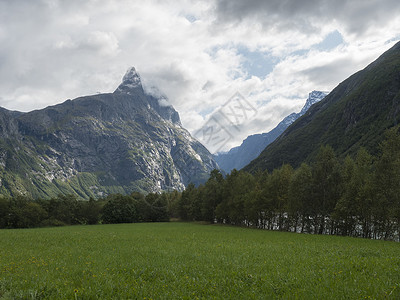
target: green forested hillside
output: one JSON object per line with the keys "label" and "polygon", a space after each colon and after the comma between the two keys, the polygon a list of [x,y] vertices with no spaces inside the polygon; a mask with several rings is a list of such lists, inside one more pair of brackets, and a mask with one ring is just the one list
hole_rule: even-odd
{"label": "green forested hillside", "polygon": [[344,157],[348,154],[354,155],[361,145],[374,155],[377,151],[379,142],[382,140],[384,131],[398,123],[400,119],[400,43],[398,43],[363,70],[355,74],[340,84],[322,101],[312,106],[308,112],[289,127],[275,142],[271,144],[261,153],[259,157],[243,169],[253,172],[278,167],[287,162],[296,168],[303,162],[309,162],[314,158],[321,145],[330,145],[340,157]]}
{"label": "green forested hillside", "polygon": [[178,212],[180,217],[186,220],[198,220],[214,221],[226,224],[255,227],[264,229],[303,232],[315,234],[334,234],[368,238],[400,240],[400,140],[399,125],[386,131],[384,141],[380,144],[378,156],[372,156],[362,147],[354,159],[347,155],[345,159],[338,158],[331,146],[321,146],[316,157],[310,164],[302,163],[298,169],[286,164],[271,171],[267,170],[253,174],[243,171],[234,170],[224,178],[218,171],[213,171],[209,180],[197,188],[190,184],[183,193],[178,204]]}

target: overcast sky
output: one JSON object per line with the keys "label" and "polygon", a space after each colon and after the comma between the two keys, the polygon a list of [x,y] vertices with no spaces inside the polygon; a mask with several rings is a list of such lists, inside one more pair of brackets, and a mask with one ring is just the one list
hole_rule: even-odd
{"label": "overcast sky", "polygon": [[233,94],[239,92],[251,108],[245,118],[238,119],[234,129],[228,129],[230,138],[220,150],[209,144],[210,151],[225,150],[240,144],[247,135],[270,131],[281,119],[290,113],[299,111],[312,90],[329,91],[353,73],[363,68],[400,39],[400,2],[396,0],[276,0],[144,1],[18,0],[0,0],[0,106],[13,110],[26,111],[42,108],[84,95],[114,91],[130,66],[135,66],[147,88],[157,86],[180,114],[184,126],[194,135],[217,114]]}

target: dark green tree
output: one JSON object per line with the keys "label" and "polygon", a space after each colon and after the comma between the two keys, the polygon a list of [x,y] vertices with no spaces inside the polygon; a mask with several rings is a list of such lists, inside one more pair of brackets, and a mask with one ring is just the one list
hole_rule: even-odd
{"label": "dark green tree", "polygon": [[79,217],[80,210],[81,208],[80,203],[77,199],[75,195],[63,195],[59,194],[56,198],[52,198],[48,201],[41,201],[42,205],[47,212],[49,217],[49,225],[69,225],[80,224],[82,223]]}
{"label": "dark green tree", "polygon": [[11,201],[7,198],[0,196],[0,228],[6,228],[8,223],[9,209],[9,201]]}
{"label": "dark green tree", "polygon": [[81,201],[80,204],[80,209],[78,213],[78,217],[79,221],[83,224],[91,224],[89,225],[97,224],[100,220],[100,215],[101,207],[99,202],[92,198],[90,198],[89,201]]}
{"label": "dark green tree", "polygon": [[262,189],[263,181],[263,172],[257,172],[254,176],[254,182],[252,190],[247,193],[244,206],[245,214],[250,225],[257,228],[265,228],[266,224],[265,223],[265,211],[263,207]]}
{"label": "dark green tree", "polygon": [[182,193],[178,203],[178,207],[179,217],[183,220],[188,221],[193,220],[194,203],[195,201],[197,191],[194,184],[190,183]]}
{"label": "dark green tree", "polygon": [[216,218],[215,212],[218,205],[222,202],[224,181],[223,175],[217,170],[213,170],[211,173],[209,178],[205,184],[203,189],[202,214],[203,221],[214,222]]}
{"label": "dark green tree", "polygon": [[277,223],[278,230],[289,230],[289,225],[285,216],[288,210],[289,196],[289,188],[293,171],[293,169],[290,165],[286,164],[281,167],[281,168],[273,170],[269,179],[269,183],[268,187],[270,196],[273,204],[274,209],[276,213]]}
{"label": "dark green tree", "polygon": [[374,213],[375,224],[379,237],[386,239],[393,238],[393,234],[399,231],[400,213],[400,140],[399,127],[397,126],[387,131],[385,135],[385,139],[380,146],[381,150],[381,154],[376,163],[375,168],[375,176],[374,180],[376,193],[374,201]]}
{"label": "dark green tree", "polygon": [[19,195],[11,199],[8,214],[7,227],[14,228],[28,228],[37,227],[47,216],[46,212],[41,205],[26,197]]}
{"label": "dark green tree", "polygon": [[135,205],[136,204],[134,198],[129,195],[128,196],[124,196],[120,194],[114,194],[116,195],[111,195],[106,198],[107,202],[104,206],[102,210],[102,219],[103,223],[113,224],[118,223],[132,223],[138,221],[137,211]]}
{"label": "dark green tree", "polygon": [[[341,195],[341,189],[340,166],[336,156],[332,147],[328,146],[322,146],[319,150],[316,160],[313,166],[313,188],[317,213],[316,225],[317,233],[321,234],[325,233],[327,223],[326,225],[327,218],[331,216]],[[335,227],[331,218],[329,229],[329,233],[333,233]]]}
{"label": "dark green tree", "polygon": [[168,214],[170,218],[179,218],[179,214],[178,207],[181,196],[181,194],[179,191],[175,190],[172,191],[167,193],[166,192],[167,197],[168,207]]}
{"label": "dark green tree", "polygon": [[145,209],[141,211],[141,220],[147,222],[160,222],[169,220],[168,211],[168,204],[166,194],[148,193],[144,199],[143,208]]}
{"label": "dark green tree", "polygon": [[347,156],[344,163],[342,170],[343,184],[343,193],[340,198],[336,204],[335,209],[332,215],[336,222],[336,226],[339,234],[346,235],[355,235],[356,228],[357,224],[357,220],[358,210],[357,201],[359,189],[359,184],[357,181],[355,171],[356,173],[356,168],[355,163],[351,157]]}
{"label": "dark green tree", "polygon": [[373,199],[375,199],[375,190],[373,184],[373,157],[369,154],[365,148],[360,148],[357,154],[355,162],[356,163],[354,177],[355,184],[358,188],[356,200],[358,222],[361,228],[361,236],[365,238],[371,238],[373,222],[372,216],[373,204]]}
{"label": "dark green tree", "polygon": [[228,175],[227,175],[223,189],[223,194],[221,203],[217,207],[216,211],[216,215],[217,219],[224,220],[224,222],[236,225],[240,225],[245,223],[248,225],[248,218],[245,211],[245,203],[248,198],[248,194],[253,190],[255,183],[254,177],[250,173],[244,172],[240,172],[235,169]]}
{"label": "dark green tree", "polygon": [[313,193],[312,187],[313,182],[312,175],[312,170],[310,166],[306,163],[302,163],[300,167],[295,171],[292,177],[289,187],[288,210],[288,216],[292,227],[296,230],[300,225],[300,232],[311,232],[312,221],[315,216],[314,214]]}

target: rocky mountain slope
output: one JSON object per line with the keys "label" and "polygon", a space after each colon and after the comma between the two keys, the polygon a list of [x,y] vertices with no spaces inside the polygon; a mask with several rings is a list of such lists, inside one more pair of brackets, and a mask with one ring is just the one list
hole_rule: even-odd
{"label": "rocky mountain slope", "polygon": [[308,98],[300,113],[293,113],[284,118],[276,127],[267,133],[251,135],[244,140],[240,146],[232,148],[231,150],[225,153],[219,153],[213,156],[221,169],[228,173],[234,169],[238,170],[244,167],[259,156],[262,151],[279,136],[296,120],[307,112],[308,109],[314,104],[322,100],[327,94],[327,93],[319,91],[314,91],[309,94]]}
{"label": "rocky mountain slope", "polygon": [[178,114],[164,97],[153,96],[144,92],[140,77],[132,67],[125,75],[121,84],[113,93],[93,95],[65,101],[64,103],[27,113],[13,112],[0,108],[0,194],[7,195],[25,194],[35,197],[50,197],[60,193],[71,193],[83,198],[100,196],[110,193],[129,193],[133,191],[147,192],[174,189],[182,189],[190,182],[199,183],[206,180],[210,171],[218,167],[211,155],[205,147],[191,137],[187,130],[182,127]]}
{"label": "rocky mountain slope", "polygon": [[289,163],[295,167],[304,161],[310,161],[316,154],[321,145],[329,145],[333,147],[339,156],[343,157],[348,154],[353,155],[362,145],[373,154],[376,154],[380,142],[386,129],[398,124],[400,120],[400,41],[363,70],[356,73],[337,86],[324,100],[310,108],[306,114],[295,122],[277,139],[264,150],[258,158],[244,168],[248,171],[252,171],[268,169],[270,170],[285,163]]}

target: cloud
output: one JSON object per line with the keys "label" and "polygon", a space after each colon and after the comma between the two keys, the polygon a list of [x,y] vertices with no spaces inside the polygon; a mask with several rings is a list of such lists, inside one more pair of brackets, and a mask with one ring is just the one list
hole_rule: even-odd
{"label": "cloud", "polygon": [[397,0],[354,0],[350,1],[346,0],[339,0],[335,1],[325,0],[305,0],[301,1],[291,0],[272,0],[268,1],[258,0],[250,0],[246,1],[236,0],[217,0],[216,5],[216,12],[220,21],[228,23],[249,21],[250,20],[258,22],[265,28],[269,30],[271,28],[285,31],[289,29],[311,34],[317,32],[321,32],[322,25],[334,21],[339,24],[349,33],[357,35],[362,35],[370,31],[374,26],[378,24],[383,27],[394,19],[399,18],[400,6]]}
{"label": "cloud", "polygon": [[386,0],[318,1],[314,0],[296,1],[281,0],[261,1],[218,0],[198,1],[181,0],[173,1],[116,1],[96,0],[90,1],[23,0],[19,1],[0,1],[0,106],[25,111],[41,108],[83,95],[115,91],[128,67],[134,66],[140,74],[145,88],[156,87],[180,113],[183,125],[194,134],[235,92],[239,92],[258,110],[258,114],[240,124],[240,131],[226,144],[226,148],[240,144],[247,135],[269,131],[286,115],[301,108],[311,90],[329,90],[353,73],[363,68],[400,38],[400,6],[396,1]]}

